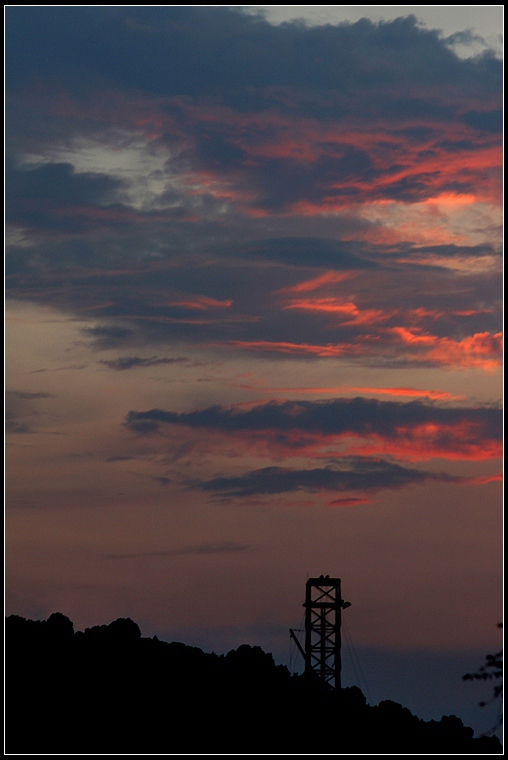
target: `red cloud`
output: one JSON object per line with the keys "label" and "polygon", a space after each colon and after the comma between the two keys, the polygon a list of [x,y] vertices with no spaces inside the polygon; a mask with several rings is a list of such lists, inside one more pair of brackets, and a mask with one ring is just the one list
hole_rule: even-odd
{"label": "red cloud", "polygon": [[[130,423],[136,431],[138,425],[149,425],[151,431],[166,422],[170,432],[172,425],[179,424],[200,429],[200,443],[207,440],[214,451],[230,450],[232,437],[236,446],[262,457],[329,459],[351,456],[394,458],[410,461],[427,461],[434,458],[477,461],[502,457],[502,443],[499,427],[499,411],[465,407],[460,409],[433,407],[426,407],[415,401],[403,406],[392,402],[377,402],[361,398],[339,399],[327,402],[289,401],[274,400],[242,403],[220,409],[215,407],[195,412],[178,414],[155,410],[145,413],[130,412]],[[408,422],[391,424],[380,418],[376,423],[376,409],[383,415],[388,413],[408,415]],[[369,409],[369,423],[359,425],[354,416],[348,417],[352,409]],[[419,422],[418,418],[423,412],[427,422]],[[312,416],[316,412],[321,415],[318,423]],[[332,433],[333,424],[338,430]]]}
{"label": "red cloud", "polygon": [[454,425],[427,425],[399,428],[393,436],[384,436],[374,433],[362,437],[353,433],[326,436],[306,433],[302,431],[291,431],[281,436],[280,431],[273,430],[262,433],[235,434],[236,439],[242,439],[248,447],[265,456],[304,456],[316,459],[326,459],[345,456],[390,457],[401,460],[415,462],[439,458],[454,461],[483,461],[502,457],[502,445],[500,441],[486,437],[484,431],[466,423]]}
{"label": "red cloud", "polygon": [[464,460],[479,461],[500,458],[502,454],[502,445],[500,441],[485,438],[483,432],[465,422],[454,426],[438,425],[425,425],[398,429],[396,437],[388,438],[377,435],[373,435],[363,442],[356,442],[351,439],[347,442],[347,454],[366,456],[386,455],[410,461],[426,461],[433,458],[442,458],[454,461]]}
{"label": "red cloud", "polygon": [[[491,313],[491,310],[482,310],[452,311],[448,312],[428,309],[421,307],[410,309],[400,309],[396,308],[388,310],[378,309],[364,309],[359,307],[351,300],[329,297],[309,298],[292,299],[286,302],[282,308],[287,311],[292,309],[334,315],[342,326],[349,326],[360,325],[371,326],[388,321],[398,316],[404,323],[413,325],[426,321],[436,321],[448,316],[473,316],[483,313]],[[407,342],[412,342],[407,327],[397,327],[392,329],[407,338]],[[289,292],[289,289],[283,289],[277,293]]]}
{"label": "red cloud", "polygon": [[[355,393],[381,395],[399,396],[417,398],[428,398],[434,400],[464,400],[466,397],[462,395],[454,395],[445,391],[436,390],[418,389],[407,387],[375,387],[353,386],[345,385],[330,387],[270,387],[263,384],[233,383],[229,383],[235,387],[258,392],[272,393],[325,394],[331,393],[336,395],[346,393]],[[241,403],[258,404],[260,401],[241,402]]]}
{"label": "red cloud", "polygon": [[492,476],[483,476],[466,479],[469,484],[484,485],[493,482],[498,482],[503,480],[503,474],[499,473]]}
{"label": "red cloud", "polygon": [[332,271],[328,271],[322,275],[281,289],[274,292],[277,294],[311,292],[325,285],[334,284],[350,279],[358,274],[357,273],[349,272],[340,273]]}
{"label": "red cloud", "polygon": [[189,309],[203,310],[227,308],[231,307],[233,302],[231,299],[223,300],[219,300],[203,296],[191,296],[190,298],[167,302],[169,306],[177,306]]}
{"label": "red cloud", "polygon": [[298,344],[289,342],[263,341],[265,340],[253,341],[245,341],[236,340],[214,345],[230,346],[242,349],[258,351],[266,351],[297,355],[312,355],[322,357],[327,357],[340,356],[346,354],[359,354],[364,352],[361,346],[349,343],[320,345],[306,344]]}
{"label": "red cloud", "polygon": [[383,435],[376,433],[361,435],[350,432],[333,435],[325,435],[296,430],[285,432],[283,436],[278,430],[243,433],[235,433],[235,438],[242,440],[246,446],[265,456],[274,454],[285,457],[304,456],[316,459],[326,459],[345,456],[390,457],[411,462],[426,461],[437,458],[453,461],[483,461],[502,457],[502,443],[497,439],[490,438],[481,427],[466,421],[453,425],[437,424],[417,425],[400,427],[391,435]]}
{"label": "red cloud", "polygon": [[[390,328],[381,328],[378,334],[357,335],[355,342],[320,345],[277,341],[242,341],[238,340],[213,344],[233,347],[243,350],[271,352],[301,356],[327,357],[348,356],[368,356],[371,345],[378,355],[390,357],[396,348],[397,360],[402,361],[427,363],[443,366],[471,368],[475,367],[488,371],[493,371],[501,365],[502,333],[480,333],[458,340],[422,332],[417,329],[398,326]],[[401,344],[410,350],[400,351]],[[341,325],[356,324],[353,320]],[[353,303],[351,311],[355,308]]]}
{"label": "red cloud", "polygon": [[385,321],[398,312],[394,311],[388,313],[378,309],[360,309],[351,301],[346,301],[334,298],[321,298],[317,299],[300,299],[291,301],[282,308],[287,309],[298,309],[308,311],[321,312],[333,314],[340,318],[346,318],[345,321],[341,321],[342,325],[371,325]]}
{"label": "red cloud", "polygon": [[419,389],[403,387],[387,388],[366,387],[344,386],[348,391],[353,392],[398,396],[415,397],[424,397],[435,400],[461,400],[466,397],[454,395],[444,391]]}
{"label": "red cloud", "polygon": [[489,371],[495,370],[501,364],[502,342],[502,332],[492,334],[488,332],[474,334],[458,341],[445,337],[440,337],[429,334],[419,334],[415,329],[409,330],[403,327],[388,328],[403,344],[415,347],[426,347],[426,350],[419,354],[409,355],[416,360],[425,361],[447,366],[476,367]]}
{"label": "red cloud", "polygon": [[[259,176],[264,166],[277,161],[281,167],[297,165],[310,176],[301,185],[300,197],[289,199],[279,207],[278,213],[316,214],[333,212],[357,204],[402,198],[403,202],[422,202],[457,205],[482,200],[500,203],[499,183],[494,176],[502,168],[502,145],[497,133],[482,132],[452,117],[449,121],[440,118],[402,116],[391,119],[381,117],[362,119],[360,110],[337,122],[304,116],[295,108],[291,115],[272,108],[261,112],[241,112],[225,105],[192,101],[184,97],[148,98],[116,91],[102,91],[86,101],[71,100],[65,92],[45,91],[43,86],[39,91],[33,90],[30,96],[36,101],[44,100],[53,114],[73,119],[90,119],[142,133],[148,142],[167,135],[191,160],[191,168],[181,177],[188,180],[188,194],[209,194],[229,200],[251,216],[273,213],[264,201]],[[211,136],[222,140],[238,151],[240,157],[235,165],[213,170],[195,156]],[[354,152],[365,159],[345,172],[337,171],[324,180],[321,168],[331,162],[345,159]],[[434,94],[427,88],[420,96],[438,101],[444,96],[438,89]],[[472,101],[461,103],[463,108],[479,106]],[[366,162],[370,166],[367,173],[362,168]],[[287,92],[283,99],[289,104]]]}

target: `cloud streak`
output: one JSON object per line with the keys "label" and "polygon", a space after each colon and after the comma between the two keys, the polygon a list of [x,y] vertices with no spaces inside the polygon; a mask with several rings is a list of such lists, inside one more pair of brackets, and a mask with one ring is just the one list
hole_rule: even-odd
{"label": "cloud streak", "polygon": [[149,551],[120,554],[107,554],[103,555],[106,559],[115,560],[131,559],[155,557],[162,557],[207,555],[242,552],[250,550],[254,547],[250,544],[243,544],[231,541],[222,541],[188,546],[177,549],[173,549],[156,551]]}
{"label": "cloud streak", "polygon": [[98,360],[103,364],[109,368],[118,371],[123,371],[141,367],[147,367],[176,364],[189,363],[188,357],[160,357],[154,356],[145,358],[136,356],[125,356],[110,360]]}
{"label": "cloud streak", "polygon": [[442,407],[415,401],[405,403],[356,397],[351,399],[342,398],[316,401],[272,401],[247,408],[215,406],[192,412],[178,413],[156,409],[140,412],[132,411],[127,414],[126,425],[135,432],[142,434],[154,434],[163,424],[182,425],[192,428],[214,430],[248,441],[261,438],[274,448],[294,455],[298,450],[309,455],[327,456],[319,451],[330,445],[345,445],[354,453],[370,455],[387,451],[403,458],[421,458],[442,457],[454,459],[480,459],[501,456],[502,428],[502,411],[495,407]]}
{"label": "cloud streak", "polygon": [[358,490],[375,491],[383,489],[398,489],[411,484],[420,483],[430,479],[446,482],[457,482],[461,480],[443,473],[439,474],[424,472],[385,460],[359,457],[345,457],[333,466],[303,470],[294,470],[278,467],[269,467],[251,471],[241,476],[229,477],[218,477],[202,482],[191,482],[192,487],[234,497],[245,497],[264,494],[277,494],[295,491],[304,491],[313,493]]}
{"label": "cloud streak", "polygon": [[[356,357],[388,363],[393,362],[400,366],[405,364],[467,368],[479,368],[488,372],[494,371],[501,365],[503,332],[492,333],[488,332],[475,333],[459,340],[426,332],[418,328],[397,326],[378,330],[378,334],[357,334],[354,342],[319,344],[297,343],[286,341],[252,340],[233,340],[219,344],[243,350],[311,358]],[[363,325],[371,325],[379,321],[384,321],[386,317],[379,310],[366,310],[361,317],[358,310],[354,305],[346,304],[337,309],[342,314],[353,315],[353,319],[344,322],[342,326]]]}
{"label": "cloud streak", "polygon": [[464,400],[466,396],[454,395],[445,391],[426,389],[419,389],[408,387],[378,387],[350,386],[346,385],[331,387],[269,387],[262,384],[256,385],[245,383],[233,383],[234,387],[242,388],[270,394],[277,393],[285,393],[296,394],[300,393],[309,394],[326,394],[353,393],[409,397],[416,398],[420,397],[432,400],[450,401],[455,400]]}

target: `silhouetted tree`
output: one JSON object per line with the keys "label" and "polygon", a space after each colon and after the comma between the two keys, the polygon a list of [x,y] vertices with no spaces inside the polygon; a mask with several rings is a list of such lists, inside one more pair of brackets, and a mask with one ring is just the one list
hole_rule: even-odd
{"label": "silhouetted tree", "polygon": [[[485,662],[478,670],[473,673],[468,673],[463,676],[463,680],[480,680],[503,679],[503,650],[500,651],[493,654],[487,654]],[[494,686],[492,698],[488,702],[483,701],[478,704],[483,707],[491,703],[496,699],[501,697],[503,693],[503,682]],[[502,628],[503,624],[499,623],[497,627]]]}
{"label": "silhouetted tree", "polygon": [[[503,679],[503,649],[493,654],[486,654],[485,663],[476,671],[472,673],[467,673],[463,676],[463,680],[484,680]],[[478,703],[481,708],[491,704],[498,699],[502,698],[503,692],[503,682],[494,685],[492,697],[486,701],[481,701]],[[490,730],[485,733],[492,734],[502,725],[502,713],[500,712],[497,720]],[[498,622],[497,627],[502,628],[503,624]]]}
{"label": "silhouetted tree", "polygon": [[369,705],[358,687],[335,690],[315,679],[292,675],[258,646],[243,645],[221,657],[177,642],[167,643],[154,638],[143,638],[136,623],[125,618],[74,633],[72,622],[60,613],[55,613],[46,621],[31,621],[15,615],[6,619],[6,747],[9,754],[373,754],[418,753],[493,754],[502,752],[497,737],[473,738],[473,731],[455,716],[445,716],[439,721],[422,721],[396,702],[384,701],[378,706]]}

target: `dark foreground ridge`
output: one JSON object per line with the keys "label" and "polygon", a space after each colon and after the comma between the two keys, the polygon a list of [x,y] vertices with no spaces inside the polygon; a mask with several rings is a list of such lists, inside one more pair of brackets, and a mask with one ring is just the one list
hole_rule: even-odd
{"label": "dark foreground ridge", "polygon": [[473,738],[473,732],[457,716],[445,716],[439,721],[424,722],[396,702],[385,701],[374,707],[367,705],[364,695],[356,686],[333,692],[302,676],[293,676],[259,647],[243,645],[225,655],[207,654],[198,648],[141,637],[140,629],[131,619],[123,619],[75,633],[71,620],[56,612],[46,621],[32,621],[13,615],[6,619],[6,753],[131,754],[239,753],[342,754],[416,753],[425,754],[494,754],[503,751],[497,737]]}

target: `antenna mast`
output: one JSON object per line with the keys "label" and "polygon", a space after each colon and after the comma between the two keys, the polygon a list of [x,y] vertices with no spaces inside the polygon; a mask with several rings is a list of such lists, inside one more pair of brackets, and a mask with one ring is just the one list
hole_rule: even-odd
{"label": "antenna mast", "polygon": [[341,610],[350,606],[350,602],[345,602],[341,596],[341,579],[322,575],[317,578],[309,578],[306,583],[306,594],[304,606],[306,610],[305,619],[305,674],[315,673],[322,682],[341,689]]}

